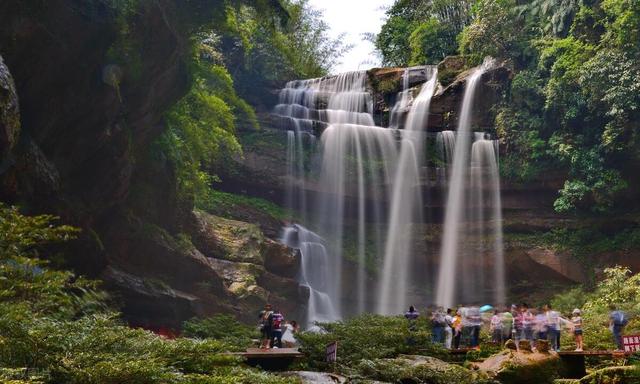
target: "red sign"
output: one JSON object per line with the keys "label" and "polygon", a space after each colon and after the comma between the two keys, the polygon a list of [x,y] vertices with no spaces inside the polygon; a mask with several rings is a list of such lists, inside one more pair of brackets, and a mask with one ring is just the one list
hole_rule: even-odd
{"label": "red sign", "polygon": [[326,361],[327,363],[331,363],[336,362],[337,358],[337,347],[338,345],[337,341],[332,343],[331,343],[326,346]]}
{"label": "red sign", "polygon": [[624,348],[625,353],[626,352],[633,352],[640,351],[640,335],[629,335],[625,336],[622,336]]}

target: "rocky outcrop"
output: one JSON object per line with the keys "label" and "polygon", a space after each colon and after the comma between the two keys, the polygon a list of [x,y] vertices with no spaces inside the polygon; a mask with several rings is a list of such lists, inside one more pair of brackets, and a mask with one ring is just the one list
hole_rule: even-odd
{"label": "rocky outcrop", "polygon": [[322,372],[300,371],[291,371],[289,372],[284,372],[278,375],[285,377],[298,379],[302,384],[344,384],[348,382],[346,378],[336,374]]}
{"label": "rocky outcrop", "polygon": [[20,131],[20,118],[18,98],[16,93],[14,81],[0,54],[0,153],[5,157],[0,159],[0,164],[4,162],[6,158],[16,144]]}
{"label": "rocky outcrop", "polygon": [[[191,211],[191,203],[178,200],[175,169],[151,144],[164,132],[164,113],[188,91],[190,83],[186,62],[191,54],[190,33],[211,21],[217,2],[162,0],[150,2],[107,2],[96,0],[75,1],[55,0],[43,2],[8,0],[0,2],[0,58],[0,200],[20,205],[30,213],[48,213],[61,216],[61,221],[82,228],[80,239],[69,243],[65,252],[69,266],[81,273],[101,278],[122,304],[125,316],[131,323],[151,327],[179,327],[181,322],[193,316],[205,316],[221,312],[231,313],[247,321],[254,322],[255,305],[262,305],[268,300],[282,303],[283,307],[303,310],[292,272],[296,262],[291,250],[275,246],[264,234],[276,238],[281,223],[264,216],[254,220],[250,210],[235,223],[212,217],[200,221]],[[237,284],[229,283],[229,266],[222,267],[211,260],[226,261],[240,271],[248,263],[250,277],[237,278],[248,283],[255,295],[243,297]],[[212,228],[211,237],[202,234]]]}
{"label": "rocky outcrop", "polygon": [[488,377],[492,378],[503,384],[552,384],[554,380],[560,376],[561,362],[559,357],[555,352],[543,353],[524,351],[505,350],[495,355],[491,356],[482,362],[474,364],[473,368],[485,373]]}

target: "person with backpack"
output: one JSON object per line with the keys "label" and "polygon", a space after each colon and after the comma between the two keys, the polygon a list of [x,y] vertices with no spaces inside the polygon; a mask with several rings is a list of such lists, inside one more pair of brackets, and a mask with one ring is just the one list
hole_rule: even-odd
{"label": "person with backpack", "polygon": [[272,308],[270,304],[266,304],[263,310],[258,314],[259,322],[259,327],[261,334],[261,341],[260,348],[265,349],[271,348],[270,347],[272,333],[271,326],[272,312],[273,314]]}
{"label": "person with backpack", "polygon": [[283,324],[284,318],[280,311],[276,309],[271,315],[271,321],[270,319],[271,327],[271,348],[282,348]]}
{"label": "person with backpack", "polygon": [[617,351],[622,351],[624,347],[622,338],[622,334],[624,330],[624,328],[628,323],[628,318],[626,314],[622,311],[617,309],[615,305],[610,305],[611,312],[609,318],[610,320],[609,325],[613,335],[614,341],[617,347]]}

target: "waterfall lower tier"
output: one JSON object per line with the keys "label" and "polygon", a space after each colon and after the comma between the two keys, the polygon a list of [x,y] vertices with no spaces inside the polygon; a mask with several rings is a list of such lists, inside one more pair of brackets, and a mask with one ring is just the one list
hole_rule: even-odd
{"label": "waterfall lower tier", "polygon": [[282,242],[286,245],[292,248],[299,249],[301,258],[300,267],[297,279],[300,284],[309,289],[309,296],[307,318],[308,325],[312,325],[314,321],[323,322],[334,321],[340,317],[333,303],[332,299],[327,292],[330,288],[329,286],[330,262],[323,239],[314,233],[299,225],[285,227]]}

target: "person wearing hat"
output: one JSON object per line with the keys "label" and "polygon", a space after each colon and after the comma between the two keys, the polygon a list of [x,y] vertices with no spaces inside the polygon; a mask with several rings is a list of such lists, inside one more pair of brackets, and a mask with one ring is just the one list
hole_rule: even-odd
{"label": "person wearing hat", "polygon": [[583,351],[583,337],[582,322],[581,313],[580,309],[573,309],[571,321],[573,328],[573,332],[575,337],[576,347],[575,351],[579,352]]}

